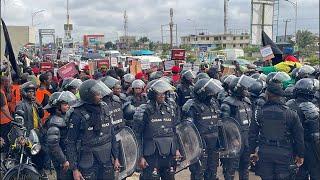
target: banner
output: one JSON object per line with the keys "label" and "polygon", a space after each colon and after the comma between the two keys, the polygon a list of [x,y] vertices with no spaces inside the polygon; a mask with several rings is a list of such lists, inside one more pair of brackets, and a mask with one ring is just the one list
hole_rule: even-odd
{"label": "banner", "polygon": [[115,57],[111,57],[111,60],[110,61],[111,67],[117,67],[118,62],[117,64],[117,58]]}
{"label": "banner", "polygon": [[40,62],[40,71],[49,71],[53,69],[53,64],[50,62]]}
{"label": "banner", "polygon": [[97,62],[97,67],[100,68],[102,67],[100,66],[104,66],[103,65],[107,67],[105,68],[109,69],[110,65],[109,64],[109,59],[103,59],[95,61]]}
{"label": "banner", "polygon": [[150,69],[151,65],[150,67],[150,62],[147,60],[140,60],[141,65],[141,69],[143,70],[148,69]]}
{"label": "banner", "polygon": [[130,66],[130,73],[134,75],[135,75],[140,72],[142,72],[141,65],[139,61],[137,60],[132,60]]}
{"label": "banner", "polygon": [[262,56],[264,61],[269,60],[270,60],[275,57],[273,53],[272,49],[270,45],[266,45],[268,46],[265,46],[260,49],[260,52]]}
{"label": "banner", "polygon": [[171,60],[185,60],[185,50],[183,49],[172,49],[171,52]]}
{"label": "banner", "polygon": [[65,78],[72,77],[77,74],[78,74],[78,72],[76,68],[75,67],[75,63],[73,62],[71,62],[65,65],[60,68],[59,67],[58,73],[60,77],[64,79]]}
{"label": "banner", "polygon": [[192,70],[192,64],[190,63],[187,63],[183,64],[183,70]]}

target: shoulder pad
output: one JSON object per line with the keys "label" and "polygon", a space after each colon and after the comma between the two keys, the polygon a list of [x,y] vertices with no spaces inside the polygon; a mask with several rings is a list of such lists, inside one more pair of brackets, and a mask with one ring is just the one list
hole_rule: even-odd
{"label": "shoulder pad", "polygon": [[191,99],[187,100],[187,102],[183,105],[182,110],[182,111],[187,112],[188,112],[193,105],[194,104],[194,100],[192,99]]}
{"label": "shoulder pad", "polygon": [[124,93],[120,93],[120,99],[125,100],[126,99],[126,95]]}
{"label": "shoulder pad", "polygon": [[112,97],[113,101],[120,102],[121,102],[120,98],[118,96],[114,95]]}
{"label": "shoulder pad", "polygon": [[230,96],[226,97],[223,101],[223,103],[225,103],[231,105],[235,104],[236,100],[234,97]]}
{"label": "shoulder pad", "polygon": [[290,107],[290,108],[295,106],[296,102],[295,99],[290,99],[290,100],[286,102],[286,105]]}
{"label": "shoulder pad", "polygon": [[58,127],[53,126],[49,128],[47,132],[47,141],[49,145],[52,144],[59,143],[60,139],[60,131]]}
{"label": "shoulder pad", "polygon": [[50,126],[65,127],[66,125],[64,118],[63,118],[55,115],[51,117],[49,121],[49,126]]}
{"label": "shoulder pad", "polygon": [[251,102],[249,98],[245,97],[243,100],[249,104],[251,104]]}
{"label": "shoulder pad", "polygon": [[145,112],[147,108],[147,104],[143,104],[139,106],[136,110],[133,116],[133,120],[136,121],[141,121],[139,122],[143,121],[143,117]]}
{"label": "shoulder pad", "polygon": [[305,116],[306,119],[309,120],[315,119],[319,118],[319,108],[314,104],[310,102],[304,102],[300,104],[299,107]]}

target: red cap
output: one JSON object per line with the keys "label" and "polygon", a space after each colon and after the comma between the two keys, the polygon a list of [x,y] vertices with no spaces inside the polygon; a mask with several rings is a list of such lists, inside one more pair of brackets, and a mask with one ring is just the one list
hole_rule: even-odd
{"label": "red cap", "polygon": [[171,72],[178,73],[180,72],[180,70],[179,66],[173,66],[171,70],[173,71]]}
{"label": "red cap", "polygon": [[145,75],[141,72],[140,72],[135,75],[135,79],[142,79],[144,76]]}
{"label": "red cap", "polygon": [[83,70],[90,70],[90,69],[89,65],[85,65],[82,69]]}

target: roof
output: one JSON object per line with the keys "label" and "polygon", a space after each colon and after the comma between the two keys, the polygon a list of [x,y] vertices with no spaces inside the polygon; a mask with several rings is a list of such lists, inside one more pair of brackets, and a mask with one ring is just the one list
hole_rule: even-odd
{"label": "roof", "polygon": [[131,54],[134,56],[139,56],[148,55],[152,55],[155,53],[153,51],[147,50],[135,50],[131,51]]}

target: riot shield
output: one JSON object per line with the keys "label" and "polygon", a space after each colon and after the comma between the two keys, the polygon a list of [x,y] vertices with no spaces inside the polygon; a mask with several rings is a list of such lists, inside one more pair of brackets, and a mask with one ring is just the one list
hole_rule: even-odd
{"label": "riot shield", "polygon": [[235,119],[234,119],[230,117],[228,118],[223,118],[221,122],[218,127],[219,138],[218,136],[220,148],[219,153],[220,158],[230,158],[237,157],[241,150],[242,146],[242,142],[240,130],[240,126]]}
{"label": "riot shield", "polygon": [[192,122],[186,121],[181,123],[176,127],[176,133],[178,137],[180,146],[181,147],[180,152],[183,157],[182,160],[176,169],[176,173],[186,168],[192,164],[198,161],[202,154],[203,148],[201,137],[196,127]]}
{"label": "riot shield", "polygon": [[116,175],[115,179],[117,180],[121,180],[131,175],[135,170],[139,155],[138,144],[137,140],[132,129],[128,127],[124,127],[121,131],[116,134],[116,140],[120,145],[120,156],[119,160],[122,167],[119,173],[116,173]]}

